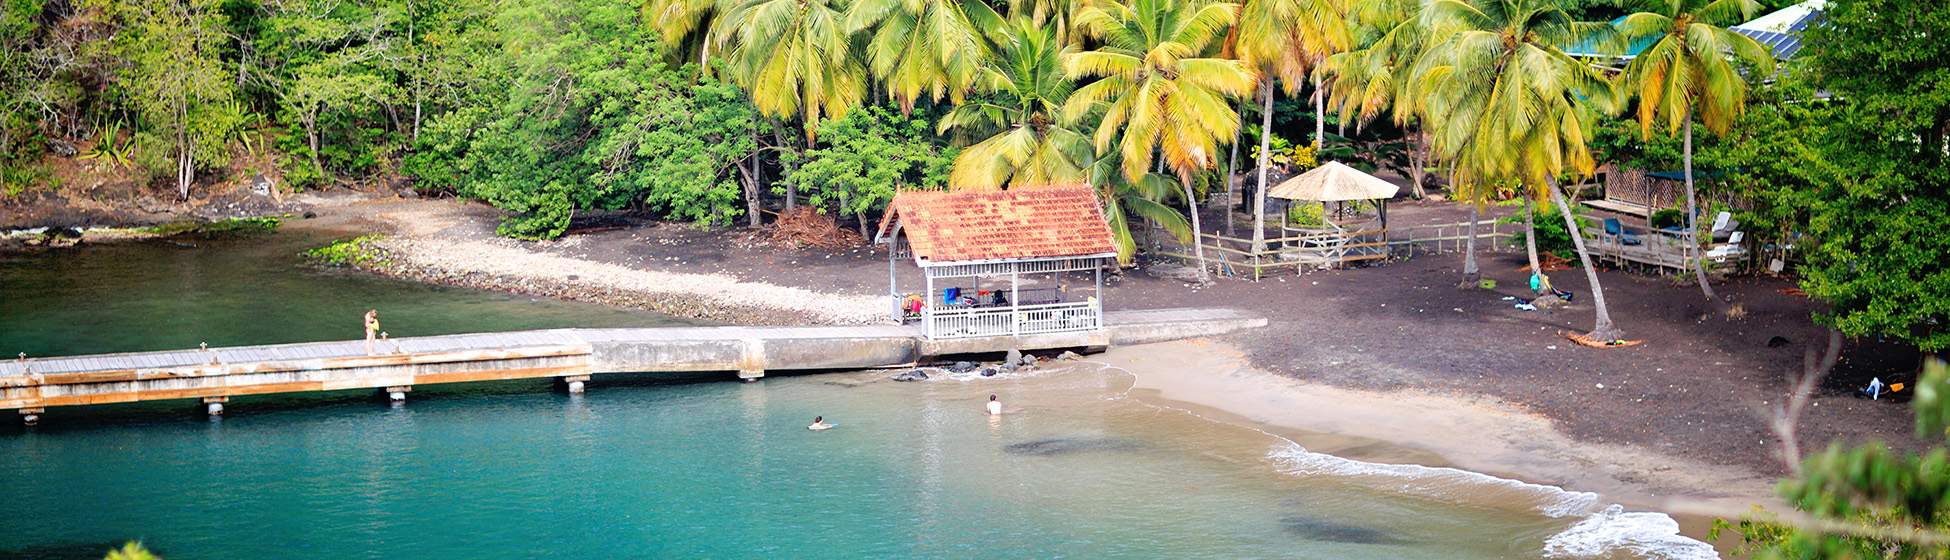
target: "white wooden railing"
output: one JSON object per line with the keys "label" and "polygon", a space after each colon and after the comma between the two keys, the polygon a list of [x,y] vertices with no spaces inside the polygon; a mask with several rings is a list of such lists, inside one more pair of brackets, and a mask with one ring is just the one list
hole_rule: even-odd
{"label": "white wooden railing", "polygon": [[1102,312],[1097,302],[1087,301],[1008,307],[936,309],[931,307],[923,312],[927,336],[936,339],[999,336],[1092,330],[1103,329]]}

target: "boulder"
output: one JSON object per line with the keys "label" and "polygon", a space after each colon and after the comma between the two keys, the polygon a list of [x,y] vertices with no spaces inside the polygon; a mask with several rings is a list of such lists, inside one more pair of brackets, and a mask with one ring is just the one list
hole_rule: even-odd
{"label": "boulder", "polygon": [[928,375],[923,370],[916,369],[898,373],[892,377],[892,381],[903,382],[924,381],[929,379]]}
{"label": "boulder", "polygon": [[1003,362],[1004,365],[1012,367],[1018,364],[1022,363],[1023,354],[1018,350],[1012,349],[1007,351],[1006,356]]}
{"label": "boulder", "polygon": [[959,361],[946,368],[950,371],[956,373],[965,373],[975,370],[978,366],[974,363],[963,361]]}

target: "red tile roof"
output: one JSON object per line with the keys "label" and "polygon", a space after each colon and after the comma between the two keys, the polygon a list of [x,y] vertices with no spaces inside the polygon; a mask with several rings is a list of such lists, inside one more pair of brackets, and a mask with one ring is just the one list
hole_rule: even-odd
{"label": "red tile roof", "polygon": [[1095,190],[1083,185],[987,191],[932,192],[928,191],[900,192],[892,201],[880,227],[883,235],[896,220],[906,234],[917,262],[935,264],[1006,259],[1047,258],[1102,255],[1116,252],[1113,236],[1104,217]]}

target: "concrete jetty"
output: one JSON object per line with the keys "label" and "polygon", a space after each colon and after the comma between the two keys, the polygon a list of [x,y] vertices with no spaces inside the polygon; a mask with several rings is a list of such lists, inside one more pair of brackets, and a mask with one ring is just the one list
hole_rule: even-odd
{"label": "concrete jetty", "polygon": [[558,378],[574,393],[594,374],[633,372],[731,372],[747,380],[761,378],[767,371],[864,369],[918,364],[946,355],[1062,348],[1092,349],[1217,335],[1266,325],[1265,317],[1231,309],[1165,309],[1108,312],[1103,330],[937,340],[925,337],[918,325],[565,329],[402,338],[378,341],[374,355],[367,354],[364,340],[8,360],[0,363],[0,409],[16,409],[30,425],[49,407],[199,398],[210,414],[221,414],[229,396],[379,388],[396,401],[404,400],[414,385],[530,378]]}

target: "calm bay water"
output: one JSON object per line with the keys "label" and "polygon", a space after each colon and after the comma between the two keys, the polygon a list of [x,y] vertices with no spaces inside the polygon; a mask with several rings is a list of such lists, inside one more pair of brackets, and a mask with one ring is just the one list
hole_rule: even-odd
{"label": "calm bay water", "polygon": [[[586,396],[565,396],[541,381],[418,387],[406,405],[390,406],[366,391],[234,398],[224,419],[204,419],[187,401],[56,409],[35,429],[0,423],[0,558],[98,558],[109,546],[139,538],[170,560],[250,558],[1527,558],[1595,553],[1609,557],[1699,557],[1697,543],[1639,536],[1658,514],[1588,515],[1596,497],[1451,470],[1363,463],[1305,452],[1286,440],[1132,398],[1128,373],[1088,365],[1016,376],[895,383],[873,373],[771,377],[755,384],[637,375],[599,376]],[[379,307],[389,332],[414,335],[521,328],[675,324],[658,315],[301,269],[290,255],[316,239],[274,237],[198,243],[197,249],[149,244],[0,259],[0,351],[20,347],[41,355],[349,338],[363,309]],[[1009,413],[993,419],[980,412],[988,394],[1002,395]],[[839,426],[820,433],[804,429],[816,414]]]}

